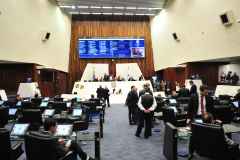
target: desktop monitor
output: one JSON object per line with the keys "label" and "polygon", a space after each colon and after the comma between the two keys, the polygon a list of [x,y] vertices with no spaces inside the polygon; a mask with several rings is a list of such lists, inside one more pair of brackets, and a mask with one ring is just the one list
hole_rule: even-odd
{"label": "desktop monitor", "polygon": [[195,75],[191,75],[191,79],[195,79]]}
{"label": "desktop monitor", "polygon": [[62,102],[63,100],[63,98],[59,97],[54,97],[54,102]]}
{"label": "desktop monitor", "polygon": [[45,97],[43,101],[45,102],[49,101],[50,98],[49,97]]}
{"label": "desktop monitor", "polygon": [[43,112],[43,116],[53,116],[55,111],[55,109],[45,109],[44,114]]}
{"label": "desktop monitor", "polygon": [[77,102],[80,102],[81,98],[77,98]]}
{"label": "desktop monitor", "polygon": [[67,108],[71,107],[71,102],[67,102]]}
{"label": "desktop monitor", "polygon": [[16,105],[17,106],[21,106],[22,101],[18,101]]}
{"label": "desktop monitor", "polygon": [[174,113],[178,113],[178,111],[176,107],[174,106],[170,106],[172,107],[168,107],[174,110]]}
{"label": "desktop monitor", "polygon": [[71,136],[72,130],[73,125],[71,124],[58,124],[54,135],[58,137],[67,136]]}
{"label": "desktop monitor", "polygon": [[10,108],[9,111],[9,115],[15,115],[16,114],[18,109],[16,109]]}
{"label": "desktop monitor", "polygon": [[216,97],[212,96],[213,100],[216,100]]}
{"label": "desktop monitor", "polygon": [[24,136],[24,134],[28,131],[29,125],[30,127],[29,123],[21,123],[23,124],[17,123],[19,124],[14,124],[11,130],[10,136]]}
{"label": "desktop monitor", "polygon": [[48,106],[48,102],[42,102],[40,105],[40,107],[47,107]]}
{"label": "desktop monitor", "polygon": [[235,108],[238,108],[239,106],[239,102],[237,101],[231,103],[233,104]]}
{"label": "desktop monitor", "polygon": [[73,109],[72,116],[75,117],[80,117],[82,114],[82,109]]}
{"label": "desktop monitor", "polygon": [[176,99],[169,99],[169,102],[172,104],[176,104],[177,103]]}
{"label": "desktop monitor", "polygon": [[62,110],[67,110],[67,103],[65,102],[53,102],[52,107],[53,109]]}
{"label": "desktop monitor", "polygon": [[0,101],[0,106],[3,105],[4,101]]}

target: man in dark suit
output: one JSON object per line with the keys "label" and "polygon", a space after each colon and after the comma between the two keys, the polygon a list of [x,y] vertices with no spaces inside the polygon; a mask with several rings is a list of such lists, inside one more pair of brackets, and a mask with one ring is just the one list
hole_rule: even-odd
{"label": "man in dark suit", "polygon": [[109,81],[109,77],[105,72],[104,75],[104,81]]}
{"label": "man in dark suit", "polygon": [[[213,98],[209,96],[208,97],[209,87],[206,85],[201,85],[200,88],[200,93],[191,95],[190,98],[188,106],[187,115],[187,125],[189,125],[195,118],[200,117],[205,113],[208,112],[212,114],[215,121],[219,123],[222,123],[222,121],[218,120],[217,116],[215,112],[213,102]],[[190,137],[189,148],[189,152],[188,159],[191,159],[195,150],[195,149],[192,137]]]}
{"label": "man in dark suit", "polygon": [[186,87],[184,83],[182,86],[184,88],[179,89],[178,97],[181,97],[179,98],[184,97],[189,97],[190,96],[189,89],[185,88]]}
{"label": "man in dark suit", "polygon": [[53,135],[56,129],[56,120],[52,118],[47,118],[44,123],[44,131],[40,132],[43,134],[51,136],[53,139],[54,147],[56,155],[56,156],[58,159],[64,157],[68,152],[70,150],[74,152],[74,154],[78,154],[79,157],[83,160],[96,160],[99,158],[92,158],[88,156],[87,155],[78,145],[75,141],[73,141],[66,143],[64,139],[63,138],[59,139],[55,136]]}
{"label": "man in dark suit", "polygon": [[[144,94],[145,94],[146,90],[147,87],[148,89],[148,85],[146,84],[144,84],[144,88],[143,89],[139,91],[139,97]],[[150,89],[150,95],[153,95],[152,91]]]}
{"label": "man in dark suit", "polygon": [[190,91],[190,95],[198,93],[197,92],[197,87],[193,82],[193,81],[188,82],[190,83],[191,87]]}
{"label": "man in dark suit", "polygon": [[234,74],[232,77],[232,85],[237,86],[237,82],[239,81],[239,77],[236,73],[235,71]]}
{"label": "man in dark suit", "polygon": [[169,81],[167,80],[165,88],[165,95],[170,95],[171,90],[171,86]]}
{"label": "man in dark suit", "polygon": [[135,81],[137,80],[133,79],[132,75],[128,80],[129,81]]}
{"label": "man in dark suit", "polygon": [[154,111],[157,105],[156,101],[152,95],[150,95],[150,90],[149,88],[145,88],[145,94],[140,97],[138,102],[138,106],[141,111],[140,116],[139,122],[135,136],[140,137],[140,134],[144,124],[144,120],[145,122],[145,129],[144,136],[146,140],[151,134],[151,120],[152,114],[151,116],[150,111]]}
{"label": "man in dark suit", "polygon": [[233,95],[234,99],[234,100],[239,101],[240,99],[240,87],[237,91],[237,93],[234,97]]}
{"label": "man in dark suit", "polygon": [[97,98],[98,98],[102,99],[104,96],[104,88],[103,90],[102,85],[99,85],[99,87],[96,92],[97,94]]}
{"label": "man in dark suit", "polygon": [[107,86],[105,86],[104,93],[104,100],[107,101],[108,105],[109,108],[110,106],[109,99],[110,93],[109,88],[108,90]]}
{"label": "man in dark suit", "polygon": [[198,75],[197,73],[195,79],[198,80],[200,79],[199,73]]}
{"label": "man in dark suit", "polygon": [[137,88],[135,86],[131,86],[131,90],[128,94],[126,101],[124,105],[125,107],[127,106],[129,110],[129,124],[132,125],[132,124],[137,125],[137,121],[136,114],[137,110],[138,96],[136,92]]}

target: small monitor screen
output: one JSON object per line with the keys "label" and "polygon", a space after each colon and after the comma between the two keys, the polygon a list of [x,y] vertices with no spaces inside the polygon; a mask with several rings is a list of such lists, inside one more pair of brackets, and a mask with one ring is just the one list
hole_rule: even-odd
{"label": "small monitor screen", "polygon": [[3,105],[4,101],[0,101],[0,105]]}
{"label": "small monitor screen", "polygon": [[82,114],[82,109],[73,109],[72,117],[73,116],[75,116],[80,117]]}
{"label": "small monitor screen", "polygon": [[30,97],[30,100],[34,98],[36,97]]}
{"label": "small monitor screen", "polygon": [[79,98],[77,98],[77,102],[80,102],[81,99]]}
{"label": "small monitor screen", "polygon": [[29,125],[30,124],[14,124],[12,128],[11,133],[10,135],[13,136],[25,136],[23,135],[27,132]]}
{"label": "small monitor screen", "polygon": [[49,97],[45,97],[44,100],[45,102],[49,101]]}
{"label": "small monitor screen", "polygon": [[203,123],[202,119],[195,119],[195,122],[199,123]]}
{"label": "small monitor screen", "polygon": [[71,102],[68,102],[67,105],[68,108],[71,107]]}
{"label": "small monitor screen", "polygon": [[17,106],[21,106],[22,101],[17,101],[19,102],[15,105]]}
{"label": "small monitor screen", "polygon": [[65,136],[70,136],[72,131],[72,124],[58,124],[55,132],[55,136],[60,136],[58,137]]}
{"label": "small monitor screen", "polygon": [[171,104],[177,103],[176,99],[169,99],[170,103],[173,103]]}
{"label": "small monitor screen", "polygon": [[171,107],[168,107],[172,109],[173,109],[176,114],[178,112],[175,106]]}
{"label": "small monitor screen", "polygon": [[216,100],[216,97],[212,96],[213,99]]}
{"label": "small monitor screen", "polygon": [[233,102],[232,102],[235,107],[238,108],[239,106],[238,107],[239,102],[237,101]]}
{"label": "small monitor screen", "polygon": [[195,75],[191,75],[191,78],[194,79],[195,79]]}
{"label": "small monitor screen", "polygon": [[48,106],[48,102],[42,102],[40,105],[40,107],[47,107]]}
{"label": "small monitor screen", "polygon": [[9,111],[9,115],[15,115],[17,111],[17,109],[14,109],[10,108]]}
{"label": "small monitor screen", "polygon": [[45,116],[53,116],[55,111],[55,109],[45,109],[45,110],[43,114]]}

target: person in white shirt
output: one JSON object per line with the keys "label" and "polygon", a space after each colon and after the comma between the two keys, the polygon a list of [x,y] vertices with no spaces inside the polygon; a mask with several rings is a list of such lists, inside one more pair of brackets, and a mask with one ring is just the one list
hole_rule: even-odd
{"label": "person in white shirt", "polygon": [[41,93],[38,85],[35,90],[35,94],[36,94],[39,96],[37,97],[41,97]]}

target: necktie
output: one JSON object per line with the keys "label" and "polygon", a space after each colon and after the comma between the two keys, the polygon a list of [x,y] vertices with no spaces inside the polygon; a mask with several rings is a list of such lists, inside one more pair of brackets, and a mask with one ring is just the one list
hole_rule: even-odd
{"label": "necktie", "polygon": [[202,116],[204,114],[204,110],[203,101],[203,96],[201,96],[201,106]]}

